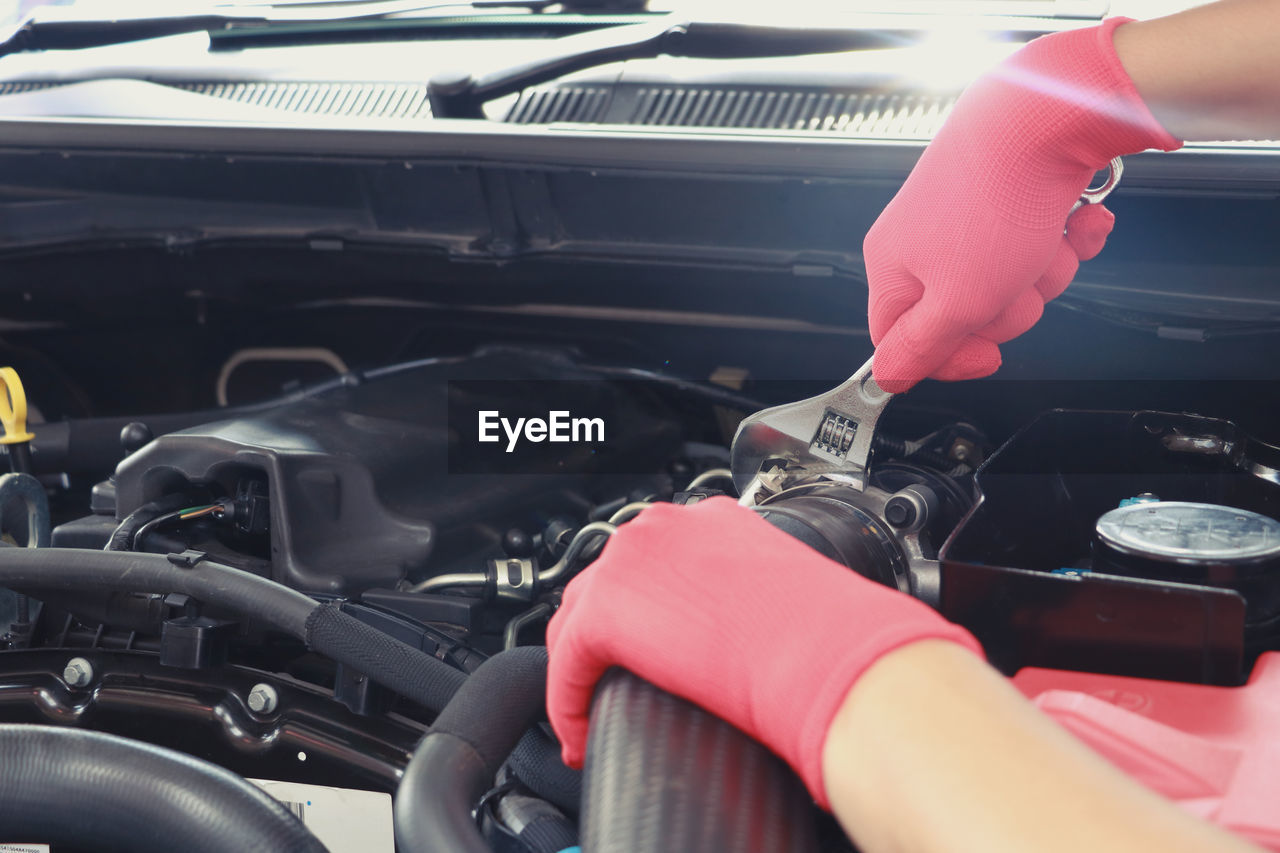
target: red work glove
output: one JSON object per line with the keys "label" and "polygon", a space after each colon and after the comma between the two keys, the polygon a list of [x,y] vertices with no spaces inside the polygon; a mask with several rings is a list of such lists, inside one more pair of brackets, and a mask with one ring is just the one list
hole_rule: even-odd
{"label": "red work glove", "polygon": [[1117,57],[1111,40],[1114,28],[1130,19],[1113,18],[1096,27],[1050,35],[1035,40],[968,87],[900,190],[867,234],[863,247],[869,283],[869,330],[875,347],[874,375],[884,390],[901,393],[925,377],[949,380],[971,379],[994,373],[1001,361],[997,345],[1028,331],[1039,319],[1045,303],[1059,295],[1074,276],[1079,262],[1096,256],[1110,231],[1114,217],[1100,205],[1084,205],[1068,220],[1068,214],[1097,171],[1115,157],[1152,148],[1173,150],[1181,146],[1151,115]]}
{"label": "red work glove", "polygon": [[821,806],[828,807],[821,771],[822,749],[831,721],[851,686],[877,658],[905,644],[925,638],[945,638],[982,653],[974,637],[916,600],[866,579],[815,552],[728,498],[716,497],[690,507],[656,504],[614,533],[599,559],[568,585],[562,606],[549,625],[548,711],[568,764],[581,767],[586,741],[589,710],[596,682],[609,667],[619,665],[723,718],[771,748],[797,771]]}

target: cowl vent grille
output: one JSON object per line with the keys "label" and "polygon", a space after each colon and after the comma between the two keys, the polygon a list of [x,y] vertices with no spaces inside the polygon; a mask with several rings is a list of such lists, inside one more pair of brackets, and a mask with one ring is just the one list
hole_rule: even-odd
{"label": "cowl vent grille", "polygon": [[929,139],[935,134],[955,102],[955,96],[800,89],[729,87],[647,87],[612,92],[608,89],[562,86],[526,90],[506,120],[524,124],[563,122],[624,124],[648,126],[771,129],[814,132],[878,138]]}
{"label": "cowl vent grille", "polygon": [[37,82],[7,81],[9,82],[0,82],[0,96],[9,95],[20,94],[28,92],[51,88],[59,84],[55,83]]}
{"label": "cowl vent grille", "polygon": [[[167,87],[233,102],[286,112],[366,118],[426,119],[432,117],[425,85],[414,83],[376,82],[198,82],[168,81],[161,84]],[[61,82],[0,82],[0,96],[13,95],[57,87]]]}
{"label": "cowl vent grille", "polygon": [[429,118],[431,114],[425,85],[410,83],[276,82],[227,83],[219,82],[170,83],[175,88],[204,95],[260,107],[290,112],[357,117],[398,118]]}
{"label": "cowl vent grille", "polygon": [[542,124],[555,122],[600,123],[603,119],[604,113],[609,104],[610,91],[604,88],[582,87],[567,87],[529,90],[521,97],[507,118],[509,122],[524,124]]}

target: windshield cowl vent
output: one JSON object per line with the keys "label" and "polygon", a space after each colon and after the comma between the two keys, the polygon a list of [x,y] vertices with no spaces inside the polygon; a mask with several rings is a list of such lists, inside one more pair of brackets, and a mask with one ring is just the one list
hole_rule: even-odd
{"label": "windshield cowl vent", "polygon": [[0,83],[0,96],[19,94],[45,89],[52,88],[62,84],[55,82],[25,81],[6,81]]}
{"label": "windshield cowl vent", "polygon": [[623,87],[616,90],[577,86],[552,86],[525,90],[505,120],[525,125],[558,122],[674,127],[768,129],[835,134],[859,137],[927,140],[934,135],[954,103],[955,95],[916,94],[899,92],[837,91],[826,89],[748,87],[738,86],[706,87],[667,86]]}
{"label": "windshield cowl vent", "polygon": [[602,121],[610,100],[610,90],[602,87],[553,87],[527,90],[521,96],[508,115],[506,120],[513,123],[526,124],[542,124],[554,122],[597,123]]}
{"label": "windshield cowl vent", "polygon": [[425,86],[413,83],[370,82],[366,83],[327,82],[175,82],[167,85],[195,93],[250,105],[289,112],[367,118],[390,118],[423,119],[432,117]]}

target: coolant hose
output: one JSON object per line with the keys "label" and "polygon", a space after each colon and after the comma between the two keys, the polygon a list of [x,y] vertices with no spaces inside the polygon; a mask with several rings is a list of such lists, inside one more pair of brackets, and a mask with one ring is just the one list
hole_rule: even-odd
{"label": "coolant hose", "polygon": [[210,561],[189,559],[185,556],[59,548],[41,549],[0,548],[0,586],[11,588],[80,591],[92,589],[116,592],[183,593],[207,604],[219,607],[302,640],[310,649],[346,665],[432,711],[442,710],[468,677],[465,673],[342,612],[337,605],[321,605],[302,593],[256,575]]}
{"label": "coolant hose", "polygon": [[470,813],[479,800],[493,784],[496,773],[525,732],[545,712],[546,649],[537,645],[506,650],[492,657],[471,674],[434,723],[413,754],[396,793],[394,813],[396,843],[401,853],[491,853]]}
{"label": "coolant hose", "polygon": [[779,758],[735,727],[623,670],[612,669],[599,682],[592,705],[583,781],[584,791],[580,826],[583,853],[678,853],[713,849],[722,853],[748,853],[816,851],[815,806],[798,777]]}
{"label": "coolant hose", "polygon": [[581,772],[568,767],[561,758],[559,743],[540,726],[535,725],[527,730],[512,752],[507,763],[508,769],[537,796],[553,804],[564,813],[576,816],[581,808],[582,778]]}
{"label": "coolant hose", "polygon": [[240,777],[221,768],[177,752],[98,732],[30,725],[2,725],[0,735],[0,839],[97,850],[104,849],[162,853],[180,849],[189,853],[323,853],[325,847],[280,803]]}

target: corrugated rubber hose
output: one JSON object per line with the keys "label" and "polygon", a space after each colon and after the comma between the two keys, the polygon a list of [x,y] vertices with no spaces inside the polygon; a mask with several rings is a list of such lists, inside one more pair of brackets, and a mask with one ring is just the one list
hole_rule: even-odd
{"label": "corrugated rubber hose", "polygon": [[[581,826],[584,852],[671,853],[710,849],[727,853],[814,853],[818,848],[815,827],[816,808],[798,777],[766,748],[727,723],[623,670],[610,670],[597,688],[588,743]],[[544,647],[520,647],[497,654],[474,672],[420,743],[404,773],[395,801],[396,841],[401,853],[486,853],[489,849],[471,814],[477,802],[493,785],[496,772],[526,731],[542,714],[545,701],[546,653]]]}
{"label": "corrugated rubber hose", "polygon": [[27,725],[3,725],[0,730],[0,835],[6,840],[71,846],[84,849],[167,853],[174,850],[201,853],[322,853],[326,849],[286,808],[258,788],[226,770],[173,751],[98,732]]}
{"label": "corrugated rubber hose", "polygon": [[672,853],[713,850],[723,853],[816,853],[818,846],[815,820],[816,808],[797,775],[766,748],[730,724],[628,672],[613,668],[600,681],[593,700],[583,780],[584,790],[580,829],[583,853]]}

